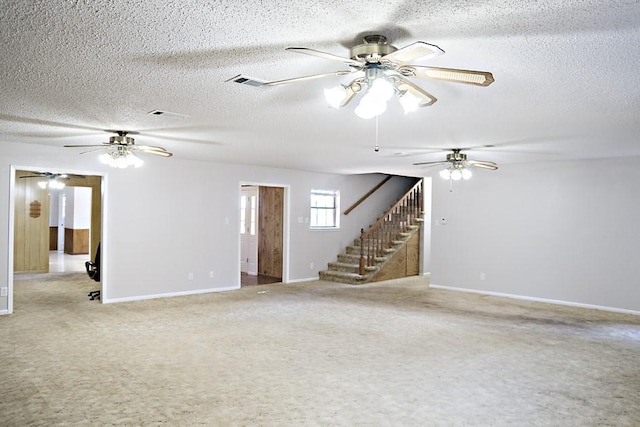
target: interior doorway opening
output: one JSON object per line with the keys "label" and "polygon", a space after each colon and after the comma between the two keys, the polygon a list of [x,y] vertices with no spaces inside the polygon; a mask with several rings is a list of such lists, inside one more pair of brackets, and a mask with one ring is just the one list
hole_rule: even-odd
{"label": "interior doorway opening", "polygon": [[285,271],[285,188],[281,186],[274,186],[259,184],[241,184],[240,195],[240,282],[241,287],[282,282]]}
{"label": "interior doorway opening", "polygon": [[[10,232],[10,247],[7,314],[13,313],[14,305],[14,279],[35,275],[45,280],[59,273],[73,273],[86,274],[84,263],[92,260],[102,237],[103,176],[97,175],[76,175],[77,172],[56,170],[55,174],[44,171],[40,168],[11,166]],[[58,181],[55,186],[46,179]],[[98,286],[102,289],[102,282]]]}

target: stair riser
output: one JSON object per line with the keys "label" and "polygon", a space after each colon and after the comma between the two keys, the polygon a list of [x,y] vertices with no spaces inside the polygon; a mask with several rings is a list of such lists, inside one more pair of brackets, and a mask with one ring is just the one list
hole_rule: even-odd
{"label": "stair riser", "polygon": [[366,280],[356,280],[349,278],[337,276],[336,275],[326,274],[324,272],[320,272],[319,278],[322,280],[341,283],[356,285],[357,284],[361,284],[366,283]]}

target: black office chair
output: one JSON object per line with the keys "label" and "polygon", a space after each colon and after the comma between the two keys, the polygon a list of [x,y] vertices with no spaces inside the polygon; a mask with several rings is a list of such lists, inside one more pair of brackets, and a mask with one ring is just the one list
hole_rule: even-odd
{"label": "black office chair", "polygon": [[[97,248],[95,257],[93,262],[89,261],[85,262],[86,271],[90,278],[96,281],[96,282],[100,282],[100,242]],[[100,290],[95,291],[91,291],[88,295],[90,300],[100,299]]]}

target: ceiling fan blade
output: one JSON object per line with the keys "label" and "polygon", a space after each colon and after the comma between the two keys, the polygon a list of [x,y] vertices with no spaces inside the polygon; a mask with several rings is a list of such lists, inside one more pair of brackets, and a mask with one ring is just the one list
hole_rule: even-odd
{"label": "ceiling fan blade", "polygon": [[157,155],[165,157],[171,157],[173,154],[170,152],[161,147],[149,146],[136,146],[138,145],[131,147],[137,151],[144,152],[142,153]]}
{"label": "ceiling fan blade", "polygon": [[342,62],[348,65],[361,68],[364,64],[356,60],[350,58],[342,57],[332,54],[320,51],[314,49],[297,47],[288,47],[284,49],[292,52],[299,53],[314,56],[325,59],[333,60]]}
{"label": "ceiling fan blade", "polygon": [[492,170],[496,170],[498,169],[498,165],[496,163],[487,161],[476,161],[470,160],[466,162],[468,165],[476,167],[481,168]]}
{"label": "ceiling fan blade", "polygon": [[433,161],[429,162],[420,162],[414,163],[412,164],[416,166],[435,165],[440,164],[444,164],[449,163],[446,161]]}
{"label": "ceiling fan blade", "polygon": [[109,143],[105,142],[101,144],[86,144],[68,145],[63,145],[63,147],[68,148],[90,147],[99,147],[103,145],[110,145]]}
{"label": "ceiling fan blade", "polygon": [[408,75],[406,72],[412,73],[413,76],[418,77],[453,82],[470,84],[480,86],[488,86],[495,81],[494,80],[492,73],[484,71],[467,70],[447,68],[430,67],[422,66],[409,65],[401,67],[401,71],[404,75]]}
{"label": "ceiling fan blade", "polygon": [[98,148],[95,148],[93,149],[80,152],[79,154],[84,154],[99,151],[106,149],[108,148],[106,147],[102,147]]}
{"label": "ceiling fan blade", "polygon": [[353,73],[359,70],[340,70],[340,71],[304,76],[287,79],[272,81],[264,83],[264,86],[275,86],[283,84],[291,83],[295,82],[311,80],[320,78],[336,76],[340,76]]}
{"label": "ceiling fan blade", "polygon": [[431,58],[443,54],[444,52],[441,48],[435,45],[420,41],[417,41],[386,55],[381,59],[384,61],[389,61],[400,65],[411,64],[412,62]]}
{"label": "ceiling fan blade", "polygon": [[437,98],[431,94],[407,79],[400,75],[394,75],[394,77],[398,79],[399,83],[395,84],[398,90],[407,92],[417,97],[423,99],[419,106],[420,107],[430,106],[437,101]]}

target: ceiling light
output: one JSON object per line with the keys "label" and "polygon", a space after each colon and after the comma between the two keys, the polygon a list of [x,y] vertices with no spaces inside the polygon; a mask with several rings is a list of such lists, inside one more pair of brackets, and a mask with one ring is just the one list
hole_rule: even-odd
{"label": "ceiling light", "polygon": [[43,180],[38,182],[38,186],[43,189],[50,188],[50,189],[59,190],[63,189],[65,187],[64,183],[54,178],[51,178],[47,180]]}
{"label": "ceiling light", "polygon": [[374,96],[377,98],[386,102],[391,99],[395,92],[394,84],[388,79],[384,77],[378,77],[372,82],[370,87],[367,93]]}
{"label": "ceiling light", "polygon": [[386,111],[387,107],[387,101],[369,92],[363,96],[359,104],[355,110],[356,115],[364,119],[370,119],[374,117],[378,116],[382,114]]}
{"label": "ceiling light", "polygon": [[454,163],[446,169],[439,172],[439,174],[443,179],[457,181],[462,179],[467,180],[471,178],[472,172],[468,169],[461,163]]}
{"label": "ceiling light", "polygon": [[399,101],[403,109],[405,114],[415,111],[420,107],[421,99],[410,92],[406,91],[401,95],[399,97]]}
{"label": "ceiling light", "polygon": [[324,89],[325,98],[330,106],[337,109],[346,105],[361,91],[365,92],[354,112],[363,119],[370,119],[384,113],[387,108],[387,103],[396,93],[405,114],[416,110],[421,106],[430,104],[425,103],[424,99],[415,94],[420,93],[418,89],[411,90],[407,89],[408,84],[402,76],[392,72],[386,73],[378,65],[370,64],[365,71],[365,76],[357,78],[347,85],[341,84],[331,88]]}
{"label": "ceiling light", "polygon": [[112,167],[117,168],[127,168],[130,166],[137,168],[143,165],[143,160],[136,156],[134,154],[131,150],[126,147],[119,146],[116,150],[111,150],[99,156],[100,161],[105,164]]}
{"label": "ceiling light", "polygon": [[348,95],[345,86],[339,85],[329,89],[324,89],[325,97],[330,106],[337,109],[341,107],[344,100]]}

